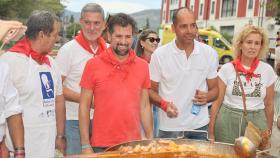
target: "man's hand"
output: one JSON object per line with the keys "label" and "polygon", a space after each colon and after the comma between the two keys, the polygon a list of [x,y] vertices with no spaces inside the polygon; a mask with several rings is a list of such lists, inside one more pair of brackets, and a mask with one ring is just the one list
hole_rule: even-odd
{"label": "man's hand", "polygon": [[193,102],[199,105],[203,105],[207,104],[207,92],[202,91],[198,90],[197,89],[194,97]]}
{"label": "man's hand", "polygon": [[66,139],[64,138],[59,138],[57,137],[55,141],[55,145],[56,149],[60,150],[63,154],[64,155],[65,155],[66,143]]}
{"label": "man's hand", "polygon": [[167,116],[171,118],[176,118],[178,115],[178,110],[175,105],[171,102],[168,102],[166,112]]}

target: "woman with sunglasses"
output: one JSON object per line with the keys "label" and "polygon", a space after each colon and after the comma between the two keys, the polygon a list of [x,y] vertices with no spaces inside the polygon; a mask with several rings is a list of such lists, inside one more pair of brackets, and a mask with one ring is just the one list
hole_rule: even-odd
{"label": "woman with sunglasses", "polygon": [[155,31],[147,29],[147,30],[142,31],[140,35],[139,36],[138,40],[136,44],[135,52],[136,52],[138,56],[144,59],[145,59],[149,64],[151,55],[158,46],[160,39]]}
{"label": "woman with sunglasses", "polygon": [[[137,55],[145,60],[149,63],[150,61],[151,56],[155,49],[157,48],[160,41],[160,39],[155,31],[148,29],[143,31],[142,31],[140,35],[136,44],[135,51]],[[153,110],[154,126],[154,137],[157,137],[158,133],[158,108],[155,106],[153,106]]]}

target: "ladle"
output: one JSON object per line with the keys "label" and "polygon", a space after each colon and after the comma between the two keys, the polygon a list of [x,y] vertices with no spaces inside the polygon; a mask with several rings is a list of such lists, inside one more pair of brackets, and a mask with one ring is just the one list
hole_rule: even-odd
{"label": "ladle", "polygon": [[264,153],[266,153],[274,149],[278,149],[276,148],[271,148],[260,151],[257,151],[255,145],[246,137],[240,137],[236,139],[235,142],[234,148],[236,153],[240,156],[246,158],[254,158],[258,155]]}

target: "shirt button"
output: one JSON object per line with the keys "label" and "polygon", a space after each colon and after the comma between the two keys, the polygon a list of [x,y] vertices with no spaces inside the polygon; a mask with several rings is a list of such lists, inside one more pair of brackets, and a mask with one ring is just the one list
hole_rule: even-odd
{"label": "shirt button", "polygon": [[120,69],[120,66],[118,64],[117,69]]}

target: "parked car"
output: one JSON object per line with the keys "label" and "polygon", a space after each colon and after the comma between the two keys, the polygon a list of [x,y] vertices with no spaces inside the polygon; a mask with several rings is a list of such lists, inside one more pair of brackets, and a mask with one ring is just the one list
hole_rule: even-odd
{"label": "parked car", "polygon": [[[219,61],[221,65],[222,64],[232,61],[233,57],[233,51],[231,45],[220,33],[210,29],[211,28],[207,28],[203,29],[199,29],[198,32],[199,38],[205,43],[212,47],[217,51],[219,57]],[[162,41],[161,45],[162,44],[163,45],[171,41],[175,38],[175,33],[172,31],[171,26],[170,24],[167,24],[163,26]]]}

